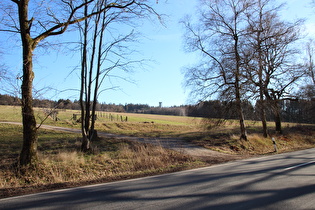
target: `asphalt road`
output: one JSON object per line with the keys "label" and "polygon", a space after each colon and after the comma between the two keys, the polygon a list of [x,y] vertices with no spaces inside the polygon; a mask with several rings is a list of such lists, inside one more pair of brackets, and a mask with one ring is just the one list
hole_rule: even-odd
{"label": "asphalt road", "polygon": [[220,209],[315,209],[315,149],[301,151],[232,162],[225,164],[204,168],[157,176],[82,187],[4,199],[0,200],[0,209],[125,209]]}

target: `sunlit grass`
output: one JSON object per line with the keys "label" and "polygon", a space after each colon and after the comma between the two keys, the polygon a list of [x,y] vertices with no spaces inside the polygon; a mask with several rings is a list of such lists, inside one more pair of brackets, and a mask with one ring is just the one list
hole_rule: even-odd
{"label": "sunlit grass", "polygon": [[[79,152],[80,144],[80,135],[76,134],[59,132],[40,128],[38,145],[39,161],[36,170],[31,170],[23,176],[17,173],[15,165],[22,145],[22,126],[6,124],[0,124],[0,191],[7,195],[15,194],[15,190],[38,188],[46,189],[46,186],[58,183],[88,183],[94,180],[108,181],[173,171],[202,166],[206,164],[193,158],[161,147],[114,139],[103,139],[93,143],[93,154],[84,154]],[[248,136],[248,141],[240,141],[239,136],[239,126],[237,120],[224,120],[169,116],[121,113],[107,113],[101,112],[95,125],[98,131],[136,136],[157,137],[174,137],[217,151],[230,154],[245,155],[270,154],[275,151],[270,137],[264,138],[262,134],[260,122],[252,121],[246,121]],[[271,133],[275,137],[279,152],[283,152],[314,147],[315,143],[315,125],[299,125],[291,123],[284,123],[284,135],[278,135],[273,132],[273,122],[267,122]],[[72,119],[74,113],[79,115],[79,111],[71,110],[58,110],[58,122],[48,117],[44,124],[66,127],[80,128],[80,124]],[[0,121],[10,121],[21,122],[20,107],[0,106]],[[43,109],[35,108],[35,113],[38,123],[46,117]],[[120,122],[120,116],[127,117],[128,121]],[[110,114],[115,116],[112,121],[106,116]]]}
{"label": "sunlit grass", "polygon": [[[101,112],[97,111],[96,130],[105,132],[143,137],[178,137],[187,138],[194,141],[200,141],[200,136],[206,139],[209,134],[214,135],[223,133],[231,135],[238,135],[239,131],[239,124],[238,120],[231,120],[209,119],[179,116],[157,115],[147,114],[125,113]],[[80,129],[80,123],[73,119],[73,114],[76,114],[78,120],[80,117],[80,110],[70,110],[58,109],[58,119],[56,122],[49,116],[43,123],[45,124]],[[0,121],[10,121],[21,122],[21,116],[20,107],[6,106],[0,106]],[[249,134],[261,133],[262,129],[261,122],[257,121],[246,121],[245,123]],[[41,123],[46,116],[45,112],[48,109],[42,108],[35,108],[35,115],[38,123]],[[270,131],[274,130],[274,122],[268,122],[268,127]],[[284,126],[288,127],[298,125],[295,123],[283,123]]]}
{"label": "sunlit grass", "polygon": [[9,121],[18,122],[22,122],[22,118],[21,114],[22,114],[20,106],[8,106],[0,105],[0,121]]}
{"label": "sunlit grass", "polygon": [[23,175],[17,172],[15,165],[22,145],[22,126],[5,124],[0,124],[0,191],[1,197],[6,196],[13,195],[22,189],[26,190],[59,183],[69,183],[72,185],[79,185],[82,183],[92,182],[117,180],[128,177],[135,177],[163,173],[203,166],[206,164],[193,158],[171,150],[165,149],[160,146],[155,146],[122,140],[101,138],[98,142],[93,142],[93,152],[89,154],[79,153],[80,143],[80,137],[78,134],[64,133],[48,130],[40,129],[39,133],[38,152],[39,159],[36,167],[26,171]]}
{"label": "sunlit grass", "polygon": [[[200,125],[202,118],[198,118],[178,116],[152,115],[148,114],[121,113],[97,112],[98,117],[96,123],[96,130],[113,133],[129,135],[148,136],[156,137],[161,136],[177,136],[184,133],[195,131],[202,129]],[[50,116],[47,119],[45,111],[48,109],[39,108],[35,108],[35,114],[37,123],[41,123],[45,118],[44,124],[65,127],[80,128],[80,123],[73,119],[73,114],[77,114],[77,119],[80,118],[80,111],[76,110],[58,110],[58,120],[54,121]],[[20,107],[4,106],[0,106],[0,121],[6,121],[21,122],[21,116]],[[124,121],[127,116],[127,121],[121,122],[121,117]],[[112,119],[108,117],[112,115]]]}

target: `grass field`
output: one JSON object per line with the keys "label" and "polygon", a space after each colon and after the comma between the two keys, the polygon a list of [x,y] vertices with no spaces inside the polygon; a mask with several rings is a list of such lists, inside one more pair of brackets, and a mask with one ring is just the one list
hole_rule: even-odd
{"label": "grass field", "polygon": [[[193,131],[199,131],[200,127],[201,118],[197,118],[177,116],[154,115],[125,113],[119,113],[97,112],[96,130],[119,134],[138,136],[149,136],[153,137],[166,136],[177,136],[181,134]],[[80,114],[79,110],[58,110],[58,121],[55,121],[50,117],[45,120],[44,124],[59,126],[64,127],[80,128],[80,123],[73,119],[73,114],[76,114],[78,119]],[[20,107],[4,106],[0,106],[0,121],[6,121],[21,122],[21,114]],[[46,117],[45,113],[45,109],[35,108],[35,112],[37,123],[40,123]],[[127,117],[127,121],[125,121],[126,117]],[[125,120],[122,122],[121,119]]]}
{"label": "grass field", "polygon": [[[249,142],[243,142],[238,140],[239,126],[237,120],[227,120],[217,125],[218,120],[179,116],[154,115],[146,114],[121,113],[97,112],[96,130],[119,134],[142,137],[165,137],[176,138],[180,137],[184,140],[215,150],[230,153],[237,154],[241,152],[253,154],[263,154],[273,151],[273,146],[270,138],[264,139],[261,134],[261,126],[260,122],[252,121],[246,121],[247,129],[249,136]],[[308,143],[314,141],[314,125],[303,125],[292,123],[283,123],[284,131],[284,135],[276,137],[278,142],[280,151],[288,149],[286,145],[290,144],[289,141],[282,142],[283,139],[289,139],[294,142],[299,142],[293,147],[307,147]],[[80,113],[78,110],[58,110],[58,122],[49,117],[45,120],[44,124],[59,126],[64,127],[80,128],[80,123],[72,119],[75,113],[79,119]],[[21,122],[21,114],[20,107],[4,106],[0,106],[0,121],[6,121]],[[39,124],[45,117],[45,109],[41,108],[35,108],[35,114]],[[271,134],[273,133],[274,125],[271,121],[267,123]]]}
{"label": "grass field", "polygon": [[146,145],[135,142],[112,139],[103,139],[93,143],[94,148],[94,152],[89,154],[84,154],[79,152],[80,144],[80,138],[79,134],[64,133],[48,130],[40,130],[39,135],[38,150],[39,160],[36,168],[31,168],[31,170],[21,169],[28,172],[22,174],[17,171],[15,166],[22,144],[22,126],[6,124],[0,124],[0,198],[16,195],[36,192],[67,187],[77,186],[92,183],[97,183],[139,177],[176,171],[198,167],[205,166],[205,163],[194,158],[174,151],[165,149],[159,146]]}
{"label": "grass field", "polygon": [[[209,121],[205,122],[203,118],[188,117],[182,116],[154,115],[146,114],[124,113],[97,112],[96,130],[105,131],[105,132],[135,136],[160,137],[182,137],[186,135],[190,135],[193,133],[198,133],[206,131],[210,128],[215,127],[216,121]],[[45,109],[41,108],[35,108],[35,114],[37,123],[41,123],[43,119],[45,119],[44,124],[65,127],[80,128],[80,123],[73,119],[74,114],[79,118],[81,113],[77,110],[58,110],[58,121],[54,121],[51,117],[46,118]],[[0,106],[0,121],[4,121],[21,122],[21,114],[20,107],[4,106]],[[233,129],[238,126],[237,121],[233,120],[224,122],[224,129],[229,128]],[[257,122],[248,122],[251,125]],[[128,121],[125,121],[126,117]]]}
{"label": "grass field", "polygon": [[[165,149],[161,147],[137,143],[124,140],[105,138],[93,143],[94,152],[89,154],[79,153],[80,141],[80,134],[75,134],[58,132],[49,130],[39,129],[39,140],[38,145],[39,161],[37,167],[22,175],[17,171],[15,166],[22,144],[22,126],[5,124],[0,124],[0,198],[15,195],[93,183],[104,182],[188,169],[226,161],[226,159],[219,160],[201,159]],[[248,157],[248,155],[274,154],[274,149],[271,139],[262,137],[260,123],[252,121],[246,121],[249,141],[240,141],[237,121],[232,120],[224,121],[218,126],[216,120],[207,120],[200,118],[154,115],[98,112],[98,119],[96,125],[97,130],[113,133],[138,136],[178,138],[219,152],[237,155],[239,157]],[[315,125],[300,125],[289,123],[284,123],[284,135],[272,134],[276,139],[279,152],[283,152],[314,147],[315,143]],[[58,110],[58,122],[48,117],[44,124],[76,128],[80,128],[80,124],[73,119],[73,114],[79,114],[79,111],[67,110]],[[0,106],[0,121],[6,121],[21,122],[21,107]],[[45,118],[44,109],[35,108],[38,123]],[[269,128],[273,129],[273,123],[269,123]],[[120,121],[127,117],[127,121]]]}

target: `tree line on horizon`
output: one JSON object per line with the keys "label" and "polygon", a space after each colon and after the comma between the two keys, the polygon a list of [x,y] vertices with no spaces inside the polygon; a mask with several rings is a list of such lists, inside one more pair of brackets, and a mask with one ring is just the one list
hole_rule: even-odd
{"label": "tree line on horizon", "polygon": [[[127,113],[155,114],[160,115],[187,116],[194,117],[200,117],[212,119],[239,119],[236,110],[237,108],[235,102],[231,101],[209,100],[210,101],[205,101],[192,105],[186,105],[166,107],[154,107],[147,104],[136,104],[130,103],[125,105],[112,103],[96,103],[96,111]],[[281,101],[281,114],[283,122],[306,123],[315,124],[315,95],[308,99],[288,100]],[[80,105],[78,100],[60,99],[56,101],[45,99],[33,99],[33,105],[34,107],[50,109],[61,109],[80,110]],[[259,104],[253,104],[247,100],[241,103],[244,110],[244,117],[248,120],[252,120],[259,121],[260,119]],[[18,97],[7,95],[0,95],[0,105],[10,105],[14,106],[21,105]],[[267,121],[274,121],[274,117],[270,105],[266,112],[266,117]]]}

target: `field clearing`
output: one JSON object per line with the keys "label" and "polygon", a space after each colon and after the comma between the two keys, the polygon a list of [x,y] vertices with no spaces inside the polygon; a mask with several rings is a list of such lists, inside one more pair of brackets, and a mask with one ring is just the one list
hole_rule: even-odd
{"label": "field clearing", "polygon": [[12,106],[0,105],[0,121],[7,121],[18,122],[22,122],[22,118],[21,113],[22,115],[21,107],[19,106]]}
{"label": "field clearing", "polygon": [[[139,177],[150,175],[182,170],[220,163],[235,159],[244,158],[254,155],[274,154],[274,148],[271,139],[262,137],[260,123],[255,121],[246,121],[249,141],[240,141],[238,124],[237,120],[227,120],[218,125],[218,120],[186,117],[138,114],[97,112],[98,118],[96,122],[96,129],[100,131],[143,137],[167,137],[189,142],[227,155],[220,158],[208,157],[197,154],[190,156],[157,146],[110,138],[102,138],[92,143],[94,149],[92,153],[86,154],[79,152],[82,137],[78,134],[60,132],[49,130],[39,129],[38,140],[39,162],[36,168],[23,175],[16,171],[16,163],[22,144],[22,126],[6,124],[0,124],[0,193],[1,197],[5,197],[54,189]],[[268,124],[272,134],[276,139],[279,153],[315,147],[315,125],[303,125],[291,123],[283,123],[284,129],[284,134],[280,135],[272,133],[273,125],[271,121]],[[58,122],[49,117],[43,124],[80,129],[80,123],[73,119],[73,114],[80,115],[78,110],[58,110]],[[0,106],[0,121],[21,122],[21,112],[20,107]],[[38,123],[45,118],[44,109],[36,108],[35,111]],[[120,121],[128,117],[127,121]]]}
{"label": "field clearing", "polygon": [[156,146],[123,140],[103,138],[96,142],[93,142],[94,149],[93,153],[86,154],[79,152],[81,142],[79,134],[67,133],[41,129],[38,134],[38,153],[39,159],[36,168],[21,168],[25,171],[22,176],[16,169],[16,164],[22,144],[22,126],[7,124],[0,124],[0,198],[61,188],[79,186],[86,184],[97,183],[101,183],[118,180],[127,179],[188,169],[205,166],[207,164],[192,157],[171,150],[165,149],[160,146]]}
{"label": "field clearing", "polygon": [[[200,131],[201,127],[202,118],[187,117],[181,116],[154,115],[148,114],[122,113],[104,112],[97,111],[97,115],[96,128],[97,130],[111,133],[138,136],[148,136],[152,137],[171,136],[175,137],[183,134],[184,133]],[[49,117],[46,119],[46,112],[50,110],[42,108],[34,108],[37,122],[38,123],[42,122],[45,118],[44,124],[65,127],[75,128],[80,129],[80,123],[77,121],[80,117],[80,110],[63,110],[57,109],[58,113],[58,120],[56,121]],[[19,106],[0,106],[0,121],[4,121],[21,122],[21,111]],[[76,120],[74,119],[74,115],[76,115]]]}
{"label": "field clearing", "polygon": [[[236,130],[234,129],[238,127],[238,122],[235,120],[226,120],[220,127],[216,126],[218,120],[208,120],[203,118],[197,117],[176,116],[130,113],[122,113],[104,112],[96,111],[97,117],[95,128],[100,131],[111,133],[134,136],[145,137],[183,137],[206,132],[210,129],[213,132],[226,132],[226,129]],[[73,110],[57,109],[58,114],[58,118],[57,122],[50,117],[46,118],[48,109],[42,108],[34,108],[37,123],[40,123],[44,120],[43,124],[81,129],[78,120],[80,117],[80,110]],[[19,106],[0,106],[0,121],[4,121],[21,122],[21,111]],[[248,126],[255,127],[260,123],[248,121]],[[74,115],[76,115],[76,120],[73,119]],[[270,126],[274,126],[271,122]]]}
{"label": "field clearing", "polygon": [[[102,112],[98,112],[95,128],[99,131],[118,134],[141,137],[156,137],[179,138],[185,141],[190,142],[209,149],[226,153],[235,154],[263,154],[273,152],[273,147],[271,138],[263,138],[261,132],[261,123],[256,121],[246,121],[249,142],[239,141],[239,125],[237,120],[225,120],[218,124],[221,121],[217,119],[207,119],[190,117],[146,114]],[[283,123],[284,135],[278,135],[274,133],[274,122],[268,122],[268,126],[271,134],[275,136],[279,145],[279,151],[291,150],[311,147],[315,141],[315,125],[304,125],[293,123]],[[50,116],[45,120],[43,124],[80,129],[80,123],[72,118],[75,113],[77,120],[80,116],[79,110],[58,110],[58,121],[54,121]],[[6,106],[0,106],[0,121],[10,121],[21,122],[20,107]],[[39,108],[35,108],[35,111],[38,123],[45,118],[47,109]]]}
{"label": "field clearing", "polygon": [[[207,119],[195,117],[177,116],[131,113],[122,113],[106,112],[96,111],[97,118],[95,126],[97,130],[110,133],[126,135],[142,137],[169,137],[173,138],[180,137],[194,142],[199,141],[198,139],[206,139],[209,137],[214,136],[216,139],[218,135],[237,136],[239,131],[239,124],[237,120],[225,120],[220,123],[220,120],[216,119]],[[34,108],[37,123],[43,122],[43,124],[80,129],[80,123],[78,119],[80,118],[80,110],[73,110],[57,109],[58,115],[57,113],[58,120],[56,121],[51,117],[46,117],[49,110],[45,108]],[[2,106],[0,108],[0,121],[4,121],[21,122],[21,110],[19,106]],[[245,123],[249,134],[261,134],[261,123],[256,121],[247,121]],[[284,129],[297,126],[302,126],[304,125],[293,123],[283,123]],[[274,122],[268,122],[268,126],[270,130],[274,129]]]}
{"label": "field clearing", "polygon": [[[234,132],[238,127],[238,122],[235,120],[228,120],[218,127],[217,125],[217,120],[210,120],[202,118],[179,116],[145,114],[133,113],[122,113],[104,112],[96,111],[97,117],[95,128],[100,131],[117,134],[142,137],[169,137],[173,138],[180,137],[190,137],[192,138],[196,135],[205,134],[209,131],[217,133],[225,132],[229,129]],[[46,118],[48,109],[42,108],[34,108],[37,123],[41,123],[45,118],[44,124],[65,127],[80,129],[80,122],[77,121],[80,117],[80,110],[73,110],[57,109],[58,114],[58,118],[57,122],[50,117]],[[4,121],[21,122],[21,114],[20,107],[4,106],[0,106],[0,121]],[[252,128],[257,127],[257,122],[253,122],[247,121]],[[76,115],[76,120],[74,119],[74,115]]]}
{"label": "field clearing", "polygon": [[[119,116],[122,116],[124,120],[127,115],[128,118],[128,122],[151,122],[164,124],[187,125],[191,125],[198,124],[203,118],[198,118],[182,116],[157,115],[150,114],[130,113],[125,113],[105,112],[97,111],[96,113],[100,122],[106,122],[111,121],[108,117],[107,119],[106,116],[113,115],[113,121],[121,121]],[[12,106],[0,105],[0,120],[7,121],[12,121],[17,122],[21,121],[21,108],[18,106]],[[79,110],[74,110],[56,109],[58,112],[58,118],[62,121],[73,120],[73,114],[76,114],[79,118],[80,112]],[[50,110],[45,108],[38,108],[34,108],[36,117],[39,119],[37,120],[43,119],[45,116],[44,110]],[[46,123],[51,123],[52,119],[48,119]]]}

